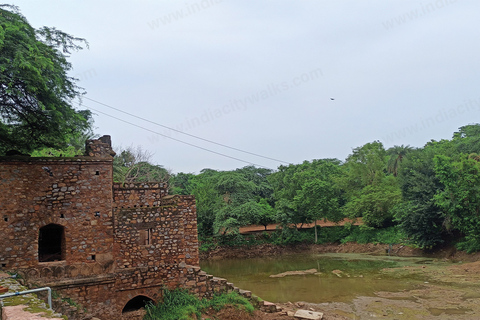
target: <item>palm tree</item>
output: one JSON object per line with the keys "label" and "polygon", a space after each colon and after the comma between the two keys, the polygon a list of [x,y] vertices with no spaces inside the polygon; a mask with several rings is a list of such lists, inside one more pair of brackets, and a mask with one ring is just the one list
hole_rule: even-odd
{"label": "palm tree", "polygon": [[401,145],[402,146],[394,146],[388,149],[387,153],[389,156],[387,167],[388,172],[392,173],[396,177],[398,173],[398,168],[404,157],[410,152],[415,149],[413,147]]}

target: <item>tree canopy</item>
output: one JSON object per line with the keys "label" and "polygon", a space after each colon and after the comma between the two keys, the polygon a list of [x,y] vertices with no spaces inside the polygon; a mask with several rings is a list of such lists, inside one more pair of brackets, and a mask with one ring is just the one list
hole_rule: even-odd
{"label": "tree canopy", "polygon": [[17,7],[0,4],[0,154],[12,149],[28,153],[36,149],[45,147],[62,148],[68,146],[69,142],[90,129],[91,125],[90,121],[91,115],[87,110],[77,111],[73,106],[73,101],[81,96],[83,91],[76,83],[76,79],[67,75],[73,66],[67,60],[70,51],[79,50],[88,45],[84,39],[74,37],[55,28],[43,27],[39,29],[33,28],[19,11]]}
{"label": "tree canopy", "polygon": [[336,159],[318,159],[279,167],[274,171],[249,166],[231,171],[218,171],[205,168],[199,175],[180,173],[174,176],[174,192],[181,194],[192,194],[196,195],[199,232],[201,236],[220,235],[238,232],[239,227],[251,224],[267,225],[271,223],[282,225],[281,235],[286,230],[285,237],[301,232],[295,228],[320,219],[337,221],[346,217],[361,218],[365,226],[359,229],[366,234],[371,231],[395,229],[396,238],[421,248],[432,248],[445,243],[458,243],[460,248],[469,251],[480,251],[480,194],[479,190],[480,178],[480,152],[479,123],[460,127],[450,140],[430,141],[421,149],[402,145],[390,147],[387,151],[381,142],[374,141],[353,149],[344,162]]}
{"label": "tree canopy", "polygon": [[171,176],[170,172],[161,165],[152,164],[150,161],[152,154],[144,150],[140,147],[129,147],[125,149],[117,150],[113,163],[113,178],[115,182],[125,183],[140,182],[168,182]]}

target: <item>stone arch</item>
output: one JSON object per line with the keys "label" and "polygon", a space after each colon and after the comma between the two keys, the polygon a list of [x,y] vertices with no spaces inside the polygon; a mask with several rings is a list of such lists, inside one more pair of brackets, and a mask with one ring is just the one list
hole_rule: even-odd
{"label": "stone arch", "polygon": [[44,226],[39,229],[38,246],[38,256],[39,262],[45,262],[58,261],[65,260],[66,253],[65,234],[65,228],[60,225],[52,223]]}
{"label": "stone arch", "polygon": [[149,303],[155,303],[154,300],[146,296],[142,295],[137,295],[126,303],[122,310],[122,313],[130,312],[138,310],[143,308]]}
{"label": "stone arch", "polygon": [[53,272],[52,268],[48,267],[42,267],[40,270],[40,277],[43,278],[48,279],[52,278],[54,273]]}
{"label": "stone arch", "polygon": [[33,279],[37,279],[40,278],[40,273],[38,269],[35,269],[31,268],[33,269],[29,269],[26,271],[26,275],[25,278],[27,278],[29,280]]}

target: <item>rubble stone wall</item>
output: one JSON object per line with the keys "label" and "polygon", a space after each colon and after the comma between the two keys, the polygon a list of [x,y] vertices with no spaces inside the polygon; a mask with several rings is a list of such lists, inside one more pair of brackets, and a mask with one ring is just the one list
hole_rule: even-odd
{"label": "rubble stone wall", "polygon": [[4,269],[15,269],[37,267],[41,264],[38,260],[39,229],[47,225],[55,224],[64,228],[65,241],[63,251],[65,264],[93,262],[92,258],[108,255],[113,250],[112,195],[112,161],[86,158],[24,158],[0,157],[0,233],[3,237],[0,247],[0,266]]}
{"label": "rubble stone wall", "polygon": [[115,183],[113,186],[114,199],[115,207],[126,208],[147,207],[160,206],[162,198],[167,195],[167,189],[165,183],[128,183],[123,185],[119,183]]}
{"label": "rubble stone wall", "polygon": [[115,255],[119,268],[146,267],[163,268],[183,264],[199,265],[195,201],[193,196],[175,196],[168,199],[163,206],[119,208],[114,208],[116,246]]}

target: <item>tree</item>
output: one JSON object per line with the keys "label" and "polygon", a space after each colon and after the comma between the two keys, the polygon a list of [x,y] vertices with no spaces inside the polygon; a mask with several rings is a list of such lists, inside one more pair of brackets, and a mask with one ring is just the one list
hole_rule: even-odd
{"label": "tree", "polygon": [[214,223],[217,212],[221,202],[221,199],[218,192],[215,187],[220,173],[211,169],[203,169],[200,174],[190,178],[186,186],[189,193],[195,195],[197,212],[197,218],[198,232],[200,236],[210,236],[214,235]]}
{"label": "tree", "polygon": [[78,111],[73,108],[72,102],[83,94],[83,90],[76,85],[77,79],[68,76],[68,72],[73,68],[67,60],[70,51],[83,49],[81,45],[89,46],[84,39],[74,37],[54,28],[43,27],[39,29],[34,29],[16,7],[8,5],[0,5],[0,154],[12,149],[28,153],[38,148],[47,147],[61,149],[67,146],[70,141],[90,128],[91,112],[86,110]]}
{"label": "tree", "polygon": [[395,214],[395,220],[411,242],[421,248],[432,248],[445,242],[450,236],[450,224],[444,214],[442,209],[436,203],[434,199],[435,194],[442,191],[445,188],[435,173],[433,159],[436,154],[447,152],[451,150],[447,141],[437,142],[431,141],[423,148],[414,150],[403,160],[402,165],[398,172],[398,178],[404,202],[394,208]]}
{"label": "tree", "polygon": [[252,221],[254,224],[263,225],[267,231],[267,225],[274,223],[276,217],[275,210],[268,202],[265,198],[261,198],[258,204],[259,209],[257,214],[253,217]]}
{"label": "tree", "polygon": [[359,217],[363,217],[363,221],[367,226],[379,228],[391,225],[394,217],[393,208],[402,200],[401,191],[395,177],[387,173],[387,161],[388,157],[382,143],[378,141],[375,141],[354,149],[352,154],[347,159],[343,167],[344,174],[338,181],[339,186],[346,191],[347,201],[343,208],[345,215],[352,218]]}
{"label": "tree", "polygon": [[299,165],[280,166],[278,171],[272,174],[269,178],[274,188],[275,207],[277,211],[279,221],[286,226],[308,223],[321,218],[336,220],[340,219],[338,209],[342,201],[342,197],[340,191],[335,184],[335,179],[340,173],[340,161],[336,159],[321,159],[310,162],[306,161]]}
{"label": "tree", "polygon": [[471,124],[464,126],[460,127],[458,131],[454,133],[452,141],[456,148],[457,152],[467,154],[476,153],[480,153],[480,124]]}
{"label": "tree", "polygon": [[193,194],[193,190],[194,186],[193,182],[195,179],[195,175],[192,173],[185,173],[181,172],[171,177],[171,186],[172,194],[187,195]]}
{"label": "tree", "polygon": [[255,199],[254,193],[256,189],[256,185],[242,174],[235,171],[230,171],[220,174],[216,184],[216,189],[221,198],[220,205],[215,215],[214,228],[214,232],[225,234],[230,231],[233,232],[238,232],[239,227],[250,224],[260,212],[261,209]]}
{"label": "tree", "polygon": [[146,182],[168,182],[170,178],[170,172],[162,166],[151,164],[150,161],[152,154],[144,150],[140,147],[135,148],[130,147],[117,153],[113,162],[113,177],[115,182],[125,183]]}
{"label": "tree", "polygon": [[272,169],[262,168],[258,168],[254,166],[244,166],[246,167],[234,170],[241,174],[249,181],[254,183],[256,187],[253,194],[257,197],[257,200],[262,198],[267,199],[270,203],[272,200],[273,189],[267,178],[272,173]]}
{"label": "tree", "polygon": [[461,160],[455,161],[446,156],[440,155],[435,156],[434,160],[435,166],[435,171],[441,182],[445,185],[445,189],[434,196],[436,204],[444,210],[447,217],[451,222],[453,227],[457,229],[465,235],[465,241],[460,244],[460,248],[469,252],[480,251],[480,156],[476,154],[470,155],[462,155]]}
{"label": "tree", "polygon": [[344,169],[344,177],[339,181],[343,189],[347,191],[348,194],[352,195],[359,191],[366,186],[375,184],[381,181],[385,177],[387,155],[382,143],[378,141],[375,141],[353,149],[352,154],[348,156],[343,167]]}
{"label": "tree", "polygon": [[387,176],[380,182],[376,184],[367,186],[362,189],[361,193],[354,197],[345,205],[344,209],[351,218],[362,217],[365,225],[376,228],[386,227],[391,225],[394,219],[394,207],[401,202],[402,198],[401,191],[396,180],[393,176]]}
{"label": "tree", "polygon": [[340,215],[339,204],[339,194],[331,180],[323,180],[316,177],[311,177],[313,178],[302,185],[302,189],[297,191],[297,195],[294,198],[294,202],[296,210],[303,213],[306,222],[315,221],[315,244],[317,241],[317,220],[321,219],[333,221],[339,221],[344,217]]}
{"label": "tree", "polygon": [[396,146],[392,147],[387,150],[387,153],[389,156],[387,167],[388,172],[392,173],[395,177],[398,175],[398,169],[403,159],[407,154],[413,150],[413,148],[407,145],[407,146],[402,145],[400,146]]}

